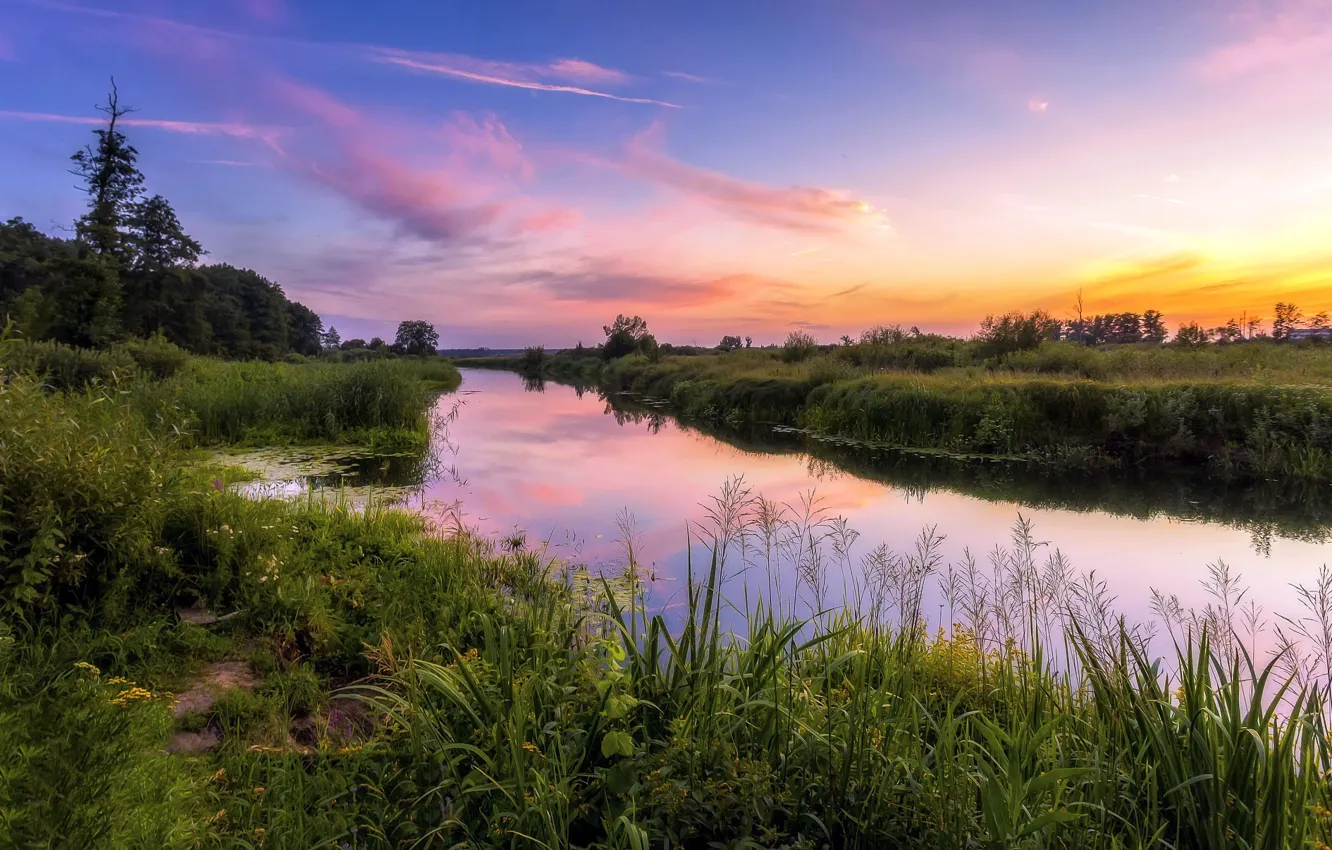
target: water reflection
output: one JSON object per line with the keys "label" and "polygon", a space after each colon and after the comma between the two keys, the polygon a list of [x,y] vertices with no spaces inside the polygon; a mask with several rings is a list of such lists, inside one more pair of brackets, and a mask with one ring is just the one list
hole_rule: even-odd
{"label": "water reflection", "polygon": [[[1056,559],[1096,583],[1131,620],[1153,620],[1152,589],[1200,608],[1207,603],[1207,565],[1222,562],[1252,588],[1248,599],[1270,612],[1292,612],[1297,602],[1291,583],[1312,583],[1326,557],[1332,498],[1317,488],[1290,487],[1277,480],[1247,484],[1213,481],[1195,473],[1059,474],[1008,464],[966,462],[902,452],[875,451],[759,429],[718,431],[700,423],[679,421],[661,404],[559,384],[528,381],[510,373],[467,369],[461,393],[440,400],[453,413],[444,461],[420,483],[421,504],[460,506],[463,521],[511,546],[545,547],[549,554],[611,572],[623,565],[623,533],[615,524],[622,509],[632,512],[638,559],[650,574],[653,605],[666,610],[679,603],[691,553],[689,544],[718,506],[713,496],[739,475],[748,489],[797,516],[811,498],[823,515],[856,535],[815,601],[800,595],[800,605],[839,603],[867,555],[913,552],[926,528],[939,537],[929,548],[943,568],[985,563],[998,552],[1011,551],[1019,514],[1029,524],[1033,557]],[[749,553],[733,560],[733,597],[777,587],[792,599],[800,576],[767,574]],[[950,618],[937,581],[921,604],[932,620]],[[378,468],[368,461],[356,471],[373,479]],[[741,545],[756,546],[752,533]]]}
{"label": "water reflection", "polygon": [[[1130,618],[1152,619],[1151,588],[1201,607],[1206,601],[1207,565],[1223,561],[1252,588],[1250,597],[1269,611],[1292,611],[1296,597],[1289,584],[1313,582],[1329,550],[1324,545],[1332,524],[1332,497],[1316,488],[1291,488],[1276,480],[1249,484],[1213,481],[1194,473],[1056,474],[996,463],[968,463],[900,452],[872,451],[768,431],[720,431],[672,417],[665,405],[548,382],[542,395],[523,392],[522,380],[511,374],[469,370],[465,377],[466,404],[450,432],[469,483],[464,488],[441,483],[426,486],[433,499],[462,501],[469,523],[498,536],[522,528],[530,545],[549,541],[550,551],[611,570],[623,562],[613,519],[623,507],[635,513],[641,559],[659,577],[654,592],[660,605],[678,602],[687,560],[689,524],[705,522],[709,500],[729,478],[743,474],[746,485],[773,502],[796,506],[811,489],[829,516],[840,516],[859,533],[857,560],[881,543],[894,552],[909,552],[923,529],[932,526],[944,537],[937,550],[944,563],[963,564],[967,550],[983,562],[996,546],[1009,546],[1019,513],[1030,522],[1043,557],[1056,553],[1083,574],[1094,571]],[[740,577],[758,590],[767,579],[759,570]],[[842,587],[834,574],[827,596],[840,600]],[[927,603],[937,617],[938,598]]]}

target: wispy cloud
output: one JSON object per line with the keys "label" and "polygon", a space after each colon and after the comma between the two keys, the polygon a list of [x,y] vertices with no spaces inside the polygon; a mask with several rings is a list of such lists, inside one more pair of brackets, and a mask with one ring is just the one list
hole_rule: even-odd
{"label": "wispy cloud", "polygon": [[505,172],[515,174],[523,179],[532,179],[535,170],[532,162],[526,155],[521,144],[514,138],[500,119],[493,113],[487,113],[479,119],[465,112],[455,112],[442,128],[442,136],[452,149],[465,155],[480,159]]}
{"label": "wispy cloud", "polygon": [[631,77],[625,72],[600,66],[588,61],[576,58],[558,59],[546,66],[534,65],[525,66],[536,73],[564,79],[606,85],[622,85],[631,82]]}
{"label": "wispy cloud", "polygon": [[814,187],[779,188],[742,180],[685,163],[671,157],[661,150],[663,131],[659,122],[635,137],[629,144],[626,159],[621,167],[625,172],[673,190],[741,219],[767,226],[791,230],[832,232],[857,223],[887,224],[885,218],[867,203],[833,190]]}
{"label": "wispy cloud", "polygon": [[[580,67],[596,68],[600,74],[618,73],[576,60],[565,60],[545,66],[493,62],[455,54],[418,53],[388,48],[370,48],[369,53],[372,60],[417,71],[442,75],[471,82],[530,90],[563,93],[602,98],[624,102],[655,105],[679,109],[679,104],[648,98],[624,96],[578,86],[539,82],[536,77],[570,78],[568,62],[577,62]],[[583,77],[576,79],[587,79],[588,70],[583,68]]]}
{"label": "wispy cloud", "polygon": [[[216,135],[261,141],[275,148],[284,131],[279,128],[239,123],[183,121],[139,118],[128,116],[120,118],[118,123],[126,126],[148,128],[189,135]],[[105,124],[105,119],[93,116],[80,116],[7,110],[0,110],[0,117],[25,121],[62,123],[95,126]]]}
{"label": "wispy cloud", "polygon": [[697,75],[680,71],[663,71],[662,75],[668,77],[696,84],[710,84],[718,82],[715,78]]}
{"label": "wispy cloud", "polygon": [[560,272],[548,271],[534,272],[521,278],[522,282],[537,284],[556,301],[632,303],[659,306],[698,306],[728,299],[735,293],[738,277],[691,279],[658,274],[646,274],[618,268],[616,263],[605,261],[587,261],[582,269]]}

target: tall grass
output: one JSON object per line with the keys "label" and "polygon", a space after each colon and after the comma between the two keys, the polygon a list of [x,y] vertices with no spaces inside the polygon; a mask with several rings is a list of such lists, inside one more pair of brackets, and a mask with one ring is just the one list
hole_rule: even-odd
{"label": "tall grass", "polygon": [[145,404],[176,405],[193,414],[195,432],[203,443],[265,443],[320,440],[363,442],[372,434],[404,433],[424,440],[428,390],[411,365],[397,361],[371,361],[347,364],[308,364],[228,363],[199,359],[183,373],[138,395]]}
{"label": "tall grass", "polygon": [[[884,445],[968,455],[1009,456],[1053,466],[1086,468],[1147,462],[1202,466],[1219,473],[1324,479],[1332,475],[1332,390],[1318,384],[1282,385],[1259,354],[1267,350],[1296,352],[1310,362],[1332,361],[1332,353],[1277,346],[1234,346],[1207,351],[1207,357],[1256,360],[1252,381],[1235,372],[1227,380],[1172,378],[1094,380],[1058,375],[1042,377],[1011,370],[949,369],[928,374],[900,369],[866,373],[835,353],[793,365],[781,362],[768,353],[747,351],[715,356],[666,358],[656,365],[636,356],[614,361],[599,374],[603,385],[668,400],[688,416],[734,427],[755,423],[779,424]],[[1079,358],[1099,358],[1103,365],[1134,353],[1100,352],[1060,343]],[[1173,350],[1136,352],[1169,360],[1193,353]]]}

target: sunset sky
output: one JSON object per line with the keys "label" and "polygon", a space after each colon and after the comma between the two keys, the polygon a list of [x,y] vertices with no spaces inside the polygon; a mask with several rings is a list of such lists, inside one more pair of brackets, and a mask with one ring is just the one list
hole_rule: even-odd
{"label": "sunset sky", "polygon": [[1161,309],[1171,327],[1191,319],[1214,325],[1242,311],[1270,317],[1273,301],[1294,300],[1311,313],[1332,305],[1332,0],[1243,0],[880,2],[874,0],[577,2],[273,0],[131,0],[93,5],[57,0],[0,0],[0,217],[21,216],[54,233],[83,208],[66,160],[89,136],[112,74],[134,113],[127,128],[152,191],[164,194],[213,259],[260,270],[349,336],[389,335],[402,317],[433,320],[445,346],[593,343],[616,312],[640,313],[663,341],[713,343],[725,332],[772,342],[801,327],[828,341],[879,322],[966,333],[987,313],[1041,307],[1064,318],[1081,288],[1089,311]]}

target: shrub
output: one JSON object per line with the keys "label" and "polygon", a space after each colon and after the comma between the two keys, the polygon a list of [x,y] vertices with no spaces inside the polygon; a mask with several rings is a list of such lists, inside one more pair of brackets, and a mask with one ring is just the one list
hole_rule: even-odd
{"label": "shrub", "polygon": [[110,386],[132,378],[138,369],[138,363],[124,347],[101,350],[79,348],[52,341],[37,341],[8,340],[0,357],[0,365],[5,372],[31,376],[40,379],[46,387],[57,390],[80,390],[94,384]]}
{"label": "shrub", "polygon": [[161,380],[171,377],[185,367],[190,358],[189,353],[171,342],[159,332],[145,340],[132,340],[120,346],[143,372],[154,379]]}
{"label": "shrub", "polygon": [[176,570],[170,554],[157,545],[177,465],[175,437],[151,430],[121,397],[94,391],[58,395],[43,392],[34,381],[19,376],[0,384],[0,580],[2,605],[10,615],[76,607],[90,610],[108,600],[124,606],[135,589],[167,580]]}
{"label": "shrub", "polygon": [[807,359],[815,354],[819,347],[817,340],[810,334],[804,331],[797,330],[789,333],[784,343],[782,351],[782,359],[787,362],[799,362]]}

